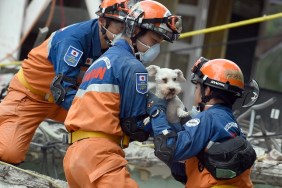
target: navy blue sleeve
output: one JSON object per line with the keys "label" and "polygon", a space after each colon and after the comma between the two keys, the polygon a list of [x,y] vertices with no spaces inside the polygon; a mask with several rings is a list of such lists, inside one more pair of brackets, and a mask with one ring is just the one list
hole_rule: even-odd
{"label": "navy blue sleeve", "polygon": [[[73,79],[71,80],[77,81],[80,71],[80,66],[83,55],[83,50],[82,46],[79,41],[71,40],[67,40],[65,39],[51,46],[49,57],[54,67],[55,75],[62,74],[67,77]],[[64,109],[68,110],[70,107],[72,103],[74,97],[77,91],[76,89],[69,89],[71,88],[75,88],[76,86],[72,83],[65,80],[63,80],[62,85],[66,90],[67,92],[64,101],[60,104]]]}
{"label": "navy blue sleeve", "polygon": [[[207,122],[207,118],[205,115],[201,115],[196,118],[190,120],[183,126],[183,130],[177,132],[177,139],[168,139],[167,143],[168,147],[174,145],[175,149],[173,155],[173,161],[175,162],[182,161],[197,155],[203,148],[205,148],[210,138],[210,126]],[[162,134],[165,129],[170,132],[174,131],[167,121],[165,113],[161,112],[157,118],[152,118],[152,127],[155,135]],[[201,121],[206,123],[204,125]]]}
{"label": "navy blue sleeve", "polygon": [[[120,118],[135,118],[141,116],[146,115],[147,101],[147,84],[148,78],[147,71],[142,63],[137,60],[138,59],[133,59],[129,58],[126,63],[122,67],[120,71],[119,78],[123,82],[120,85],[121,99]],[[139,119],[138,123],[139,127],[143,127],[143,119]]]}

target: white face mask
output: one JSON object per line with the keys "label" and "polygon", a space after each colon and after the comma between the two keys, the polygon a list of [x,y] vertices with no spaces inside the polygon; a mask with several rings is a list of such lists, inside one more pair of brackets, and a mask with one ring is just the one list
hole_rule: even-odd
{"label": "white face mask", "polygon": [[114,37],[114,38],[112,42],[113,45],[115,42],[118,42],[116,41],[122,38],[122,33],[118,34]]}
{"label": "white face mask", "polygon": [[141,62],[145,63],[149,63],[151,62],[159,55],[160,51],[160,44],[158,43],[152,46],[149,46],[145,44],[138,40],[136,41],[138,42],[142,45],[148,48],[148,50],[144,52],[139,52],[135,53],[135,55],[139,55],[140,59]]}
{"label": "white face mask", "polygon": [[[200,107],[198,106],[192,106],[192,108],[190,112],[190,116],[193,118],[195,118],[201,111],[200,112]],[[214,105],[205,105],[205,109],[212,107]]]}
{"label": "white face mask", "polygon": [[190,116],[193,118],[195,118],[200,112],[199,107],[197,106],[192,106],[192,108],[190,112]]}
{"label": "white face mask", "polygon": [[103,26],[104,29],[112,35],[112,40],[108,39],[110,40],[111,44],[115,44],[113,43],[115,42],[119,39],[121,38],[122,34],[122,32],[117,34],[115,34],[110,31]]}

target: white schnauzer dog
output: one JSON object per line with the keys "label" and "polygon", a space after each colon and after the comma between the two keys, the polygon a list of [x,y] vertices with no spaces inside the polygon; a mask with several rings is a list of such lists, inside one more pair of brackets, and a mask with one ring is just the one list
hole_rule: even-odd
{"label": "white schnauzer dog", "polygon": [[146,68],[148,72],[149,77],[155,77],[155,82],[149,82],[148,85],[149,90],[151,90],[155,87],[155,91],[154,93],[157,97],[168,100],[167,107],[167,120],[171,123],[178,123],[180,122],[180,118],[184,118],[190,115],[190,112],[185,111],[185,107],[184,105],[177,95],[182,91],[180,84],[180,83],[184,83],[186,80],[183,75],[183,72],[179,69],[160,68],[160,67],[155,65],[151,65]]}

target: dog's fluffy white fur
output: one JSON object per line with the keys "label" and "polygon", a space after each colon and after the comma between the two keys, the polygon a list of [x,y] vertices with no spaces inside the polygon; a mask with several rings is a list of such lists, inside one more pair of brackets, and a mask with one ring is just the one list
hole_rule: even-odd
{"label": "dog's fluffy white fur", "polygon": [[177,123],[181,120],[179,119],[186,117],[190,115],[190,112],[185,111],[185,107],[184,105],[177,95],[182,91],[180,84],[180,83],[184,83],[186,80],[183,75],[183,72],[179,69],[160,68],[160,67],[155,65],[151,65],[146,68],[148,72],[149,77],[155,77],[155,82],[149,82],[148,85],[149,90],[151,90],[155,87],[155,91],[154,93],[157,97],[168,100],[167,109],[167,120],[171,123]]}

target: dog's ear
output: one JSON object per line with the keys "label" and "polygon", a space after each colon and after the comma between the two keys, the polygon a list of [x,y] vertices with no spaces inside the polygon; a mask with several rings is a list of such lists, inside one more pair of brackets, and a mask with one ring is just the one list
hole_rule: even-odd
{"label": "dog's ear", "polygon": [[147,67],[146,68],[146,69],[148,72],[149,77],[155,76],[156,74],[160,68],[160,67],[155,65],[151,65]]}
{"label": "dog's ear", "polygon": [[181,82],[186,82],[186,78],[185,80],[183,73],[180,69],[175,69],[174,71],[176,72],[178,77],[177,77],[180,83]]}

